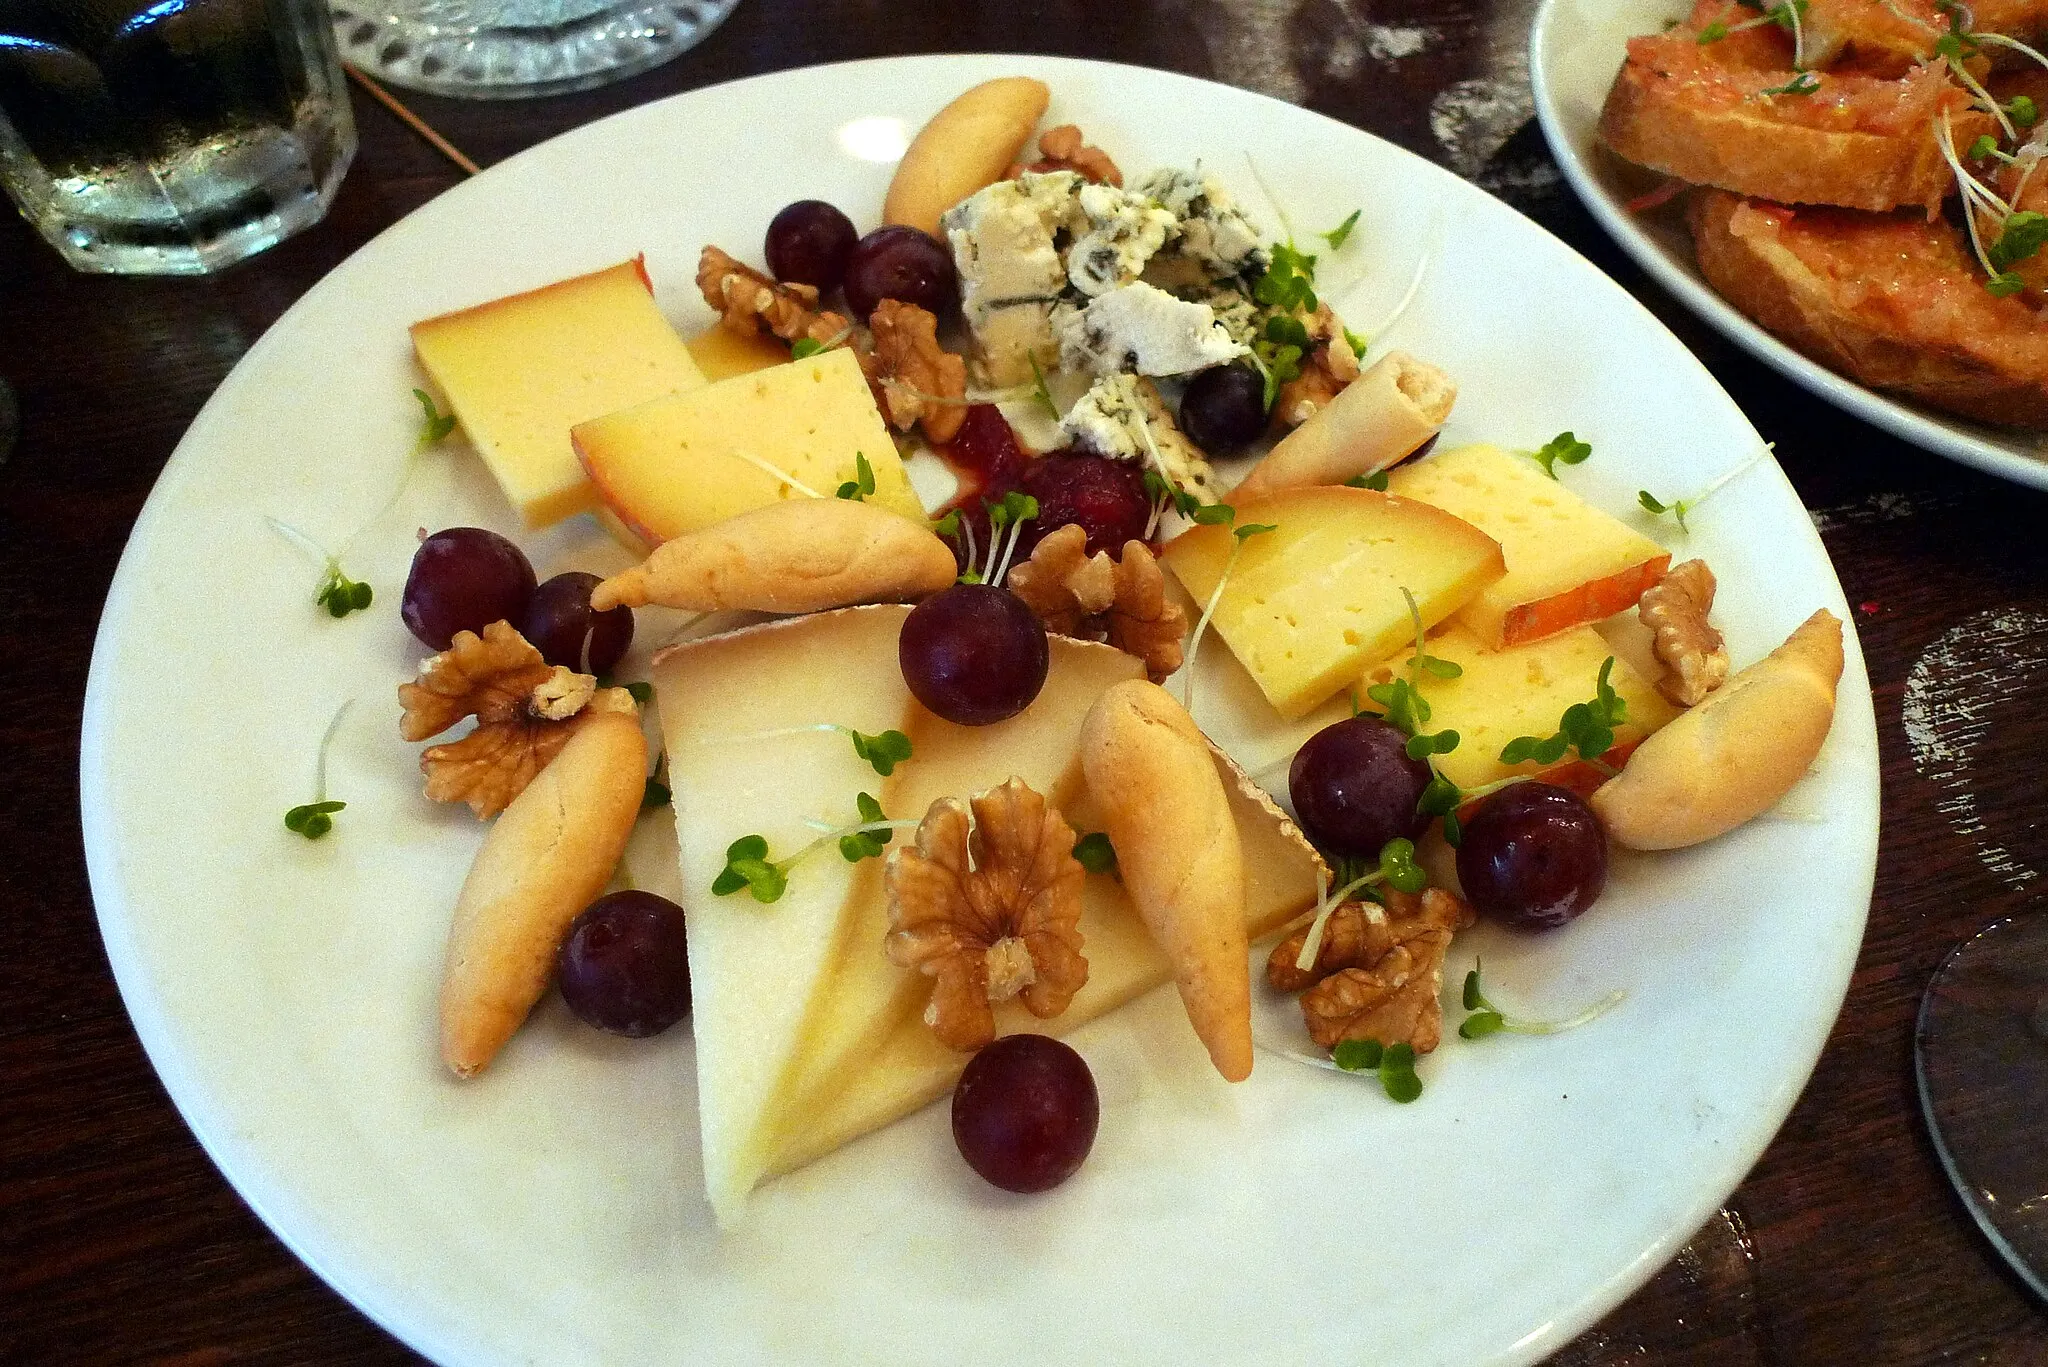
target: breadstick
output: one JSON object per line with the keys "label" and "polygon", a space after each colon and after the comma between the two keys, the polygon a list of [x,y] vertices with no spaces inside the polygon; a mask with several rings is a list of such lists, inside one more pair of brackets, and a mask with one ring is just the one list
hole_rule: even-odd
{"label": "breadstick", "polygon": [[602,581],[592,592],[593,609],[654,604],[702,612],[735,609],[804,614],[858,603],[915,599],[951,585],[958,571],[952,550],[930,530],[898,514],[859,500],[790,499],[747,512],[665,542],[641,565]]}
{"label": "breadstick", "polygon": [[1002,178],[1049,105],[1049,88],[1042,82],[1025,76],[990,80],[968,90],[938,112],[917,134],[899,164],[885,197],[883,223],[909,225],[941,239],[939,217],[959,201]]}
{"label": "breadstick", "polygon": [[1298,486],[1337,484],[1390,467],[1418,449],[1441,429],[1456,399],[1456,384],[1442,370],[1401,352],[1392,352],[1378,361],[1274,447],[1233,491],[1233,503]]}
{"label": "breadstick", "polygon": [[1236,824],[1207,740],[1170,694],[1143,679],[1111,686],[1098,700],[1082,726],[1081,759],[1086,781],[1101,810],[1125,885],[1146,927],[1172,964],[1184,1008],[1220,1074],[1233,1083],[1249,1076],[1253,1064],[1245,912],[1245,878]]}
{"label": "breadstick", "polygon": [[1841,622],[1824,608],[1806,620],[1776,651],[1739,672],[1706,699],[1653,734],[1635,750],[1621,774],[1597,789],[1589,801],[1610,837],[1626,847],[1645,850],[1681,848],[1713,838],[1745,822],[1775,804],[1810,767],[1830,729],[1844,659]]}
{"label": "breadstick", "polygon": [[577,729],[552,761],[500,815],[480,847],[457,902],[447,950],[440,1000],[442,1056],[449,1069],[466,1079],[484,1068],[520,1025],[551,979],[557,950],[572,921],[607,883],[630,834],[643,797],[647,752],[638,713],[597,712],[576,721]]}

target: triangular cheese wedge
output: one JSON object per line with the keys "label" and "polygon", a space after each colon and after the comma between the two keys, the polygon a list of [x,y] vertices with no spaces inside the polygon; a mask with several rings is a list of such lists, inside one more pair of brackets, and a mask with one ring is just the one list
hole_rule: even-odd
{"label": "triangular cheese wedge", "polygon": [[[668,743],[691,931],[691,965],[707,1185],[721,1224],[736,1221],[745,1193],[764,1176],[790,1170],[926,1104],[949,1088],[968,1059],[938,1044],[923,1019],[931,979],[892,965],[882,948],[889,921],[878,859],[850,867],[827,849],[794,868],[783,900],[763,907],[744,892],[720,899],[708,893],[732,839],[759,831],[778,858],[802,843],[801,819],[850,820],[855,792],[875,793],[890,817],[918,820],[940,796],[970,796],[1017,776],[1056,802],[1078,833],[1100,829],[1083,786],[1076,751],[1083,719],[1103,690],[1144,673],[1139,662],[1108,646],[1054,637],[1048,683],[1025,713],[992,727],[962,728],[935,717],[909,697],[896,660],[896,640],[908,608],[889,604],[825,613],[685,645],[667,654],[653,673]],[[997,1031],[1062,1034],[1169,980],[1171,973],[1113,876],[1089,875],[1084,890],[1083,935],[1090,980],[1060,1017],[1039,1021],[1013,1001],[997,1008]],[[1219,753],[1246,855],[1248,931],[1256,938],[1314,903],[1320,866],[1306,842],[1271,802]],[[906,731],[915,753],[885,780],[858,760],[843,735],[804,732],[721,747],[717,739],[821,724]]]}

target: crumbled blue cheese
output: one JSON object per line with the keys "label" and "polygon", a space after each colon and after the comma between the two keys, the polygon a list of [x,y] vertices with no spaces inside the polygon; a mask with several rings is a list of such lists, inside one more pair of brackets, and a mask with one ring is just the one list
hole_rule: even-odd
{"label": "crumbled blue cheese", "polygon": [[976,372],[983,383],[1001,388],[1031,382],[1033,358],[1043,366],[1054,365],[1059,350],[1049,324],[1053,305],[1067,289],[1066,269],[1055,246],[1055,233],[1066,230],[1079,177],[1066,171],[994,183],[950,209],[941,220],[961,280],[963,316],[974,339]]}
{"label": "crumbled blue cheese", "polygon": [[1093,297],[1136,280],[1152,256],[1157,253],[1178,226],[1174,215],[1145,198],[1110,185],[1088,184],[1081,187],[1075,199],[1074,238],[1067,257],[1067,278],[1083,294]]}
{"label": "crumbled blue cheese", "polygon": [[1143,176],[1129,188],[1131,193],[1157,202],[1178,221],[1167,250],[1194,259],[1215,280],[1264,271],[1268,259],[1260,244],[1262,234],[1219,180],[1202,172],[1162,167]]}
{"label": "crumbled blue cheese", "polygon": [[1233,340],[1249,349],[1258,334],[1261,310],[1257,303],[1235,288],[1219,288],[1191,298],[1209,308],[1216,321]]}
{"label": "crumbled blue cheese", "polygon": [[1211,502],[1217,497],[1213,471],[1202,453],[1180,432],[1156,386],[1135,374],[1119,373],[1102,376],[1070,409],[1061,424],[1061,435],[1073,446],[1113,459],[1137,463],[1155,470],[1176,487]]}
{"label": "crumbled blue cheese", "polygon": [[1125,370],[1148,376],[1182,375],[1227,362],[1246,353],[1248,346],[1233,339],[1206,305],[1179,299],[1152,285],[1136,281],[1107,291],[1083,307],[1066,301],[1055,307],[1049,321],[1059,345],[1060,367],[1104,376]]}

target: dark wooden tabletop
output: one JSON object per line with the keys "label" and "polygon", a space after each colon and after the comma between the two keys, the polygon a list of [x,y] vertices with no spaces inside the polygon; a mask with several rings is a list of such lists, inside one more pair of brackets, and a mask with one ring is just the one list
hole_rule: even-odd
{"label": "dark wooden tabletop", "polygon": [[[1379,133],[1492,189],[1622,280],[1692,346],[1769,440],[1820,527],[1855,611],[1875,695],[1883,763],[1883,837],[1868,931],[1845,1008],[1803,1098],[1756,1168],[1676,1264],[1555,1361],[1577,1367],[1661,1363],[2048,1364],[2048,1312],[2003,1265],[1946,1183],[1915,1102],[1911,1039],[1918,996],[1947,949],[1995,916],[2031,912],[2048,851],[2037,767],[2048,745],[2048,497],[1912,449],[1808,396],[1693,321],[1622,258],[1564,187],[1528,112],[1525,0],[1040,0],[978,7],[927,0],[749,0],[700,48],[648,75],[588,94],[508,104],[411,98],[412,106],[482,165],[614,110],[736,76],[832,60],[907,52],[1009,50],[1108,58],[1185,72],[1267,92]],[[325,224],[212,280],[139,280],[74,275],[16,218],[0,221],[0,729],[11,775],[0,791],[0,1363],[384,1363],[416,1360],[294,1260],[215,1172],[168,1100],[139,1046],[108,969],[87,888],[77,792],[80,713],[97,617],[129,529],[172,447],[218,382],[288,305],[371,236],[455,183],[461,174],[383,109],[357,96],[361,151]],[[11,386],[20,432],[7,455]]]}

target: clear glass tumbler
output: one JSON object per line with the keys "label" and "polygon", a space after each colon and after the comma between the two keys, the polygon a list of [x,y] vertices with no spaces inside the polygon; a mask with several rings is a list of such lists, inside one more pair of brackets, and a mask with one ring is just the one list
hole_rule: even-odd
{"label": "clear glass tumbler", "polygon": [[347,61],[393,84],[440,95],[474,98],[512,98],[554,94],[589,88],[645,71],[678,55],[706,37],[735,7],[739,0],[332,0],[337,35]]}
{"label": "clear glass tumbler", "polygon": [[355,131],[324,0],[0,0],[0,183],[27,220],[78,270],[125,274],[197,274],[220,270],[312,225],[323,216],[356,149]]}

